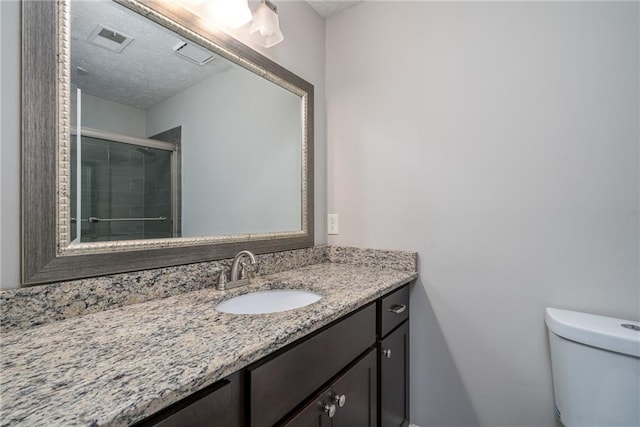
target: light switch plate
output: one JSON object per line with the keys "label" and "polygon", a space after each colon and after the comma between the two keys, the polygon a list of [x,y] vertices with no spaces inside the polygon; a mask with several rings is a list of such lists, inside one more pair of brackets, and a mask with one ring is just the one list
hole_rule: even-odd
{"label": "light switch plate", "polygon": [[328,214],[327,227],[328,231],[327,231],[329,235],[338,235],[339,233],[339,221],[338,214]]}

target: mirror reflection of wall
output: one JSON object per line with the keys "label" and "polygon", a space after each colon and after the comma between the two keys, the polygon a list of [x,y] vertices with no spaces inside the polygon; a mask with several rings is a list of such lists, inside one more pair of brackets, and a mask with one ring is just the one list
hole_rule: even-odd
{"label": "mirror reflection of wall", "polygon": [[183,130],[183,236],[191,236],[273,232],[299,230],[301,226],[301,103],[300,98],[273,84],[266,84],[262,78],[241,68],[234,68],[203,81],[147,110],[147,130],[153,134],[166,127],[182,126]]}
{"label": "mirror reflection of wall", "polygon": [[[302,104],[301,97],[198,46],[112,1],[71,1],[71,37],[72,125],[81,134],[93,131],[119,135],[112,139],[83,137],[80,152],[81,173],[72,170],[72,217],[90,218],[131,219],[127,225],[123,221],[81,222],[81,242],[90,241],[207,236],[295,231],[302,228]],[[158,149],[129,143],[151,138],[166,141],[167,132],[180,129],[173,158],[168,151],[164,162],[161,151],[152,156],[143,150]],[[169,192],[170,204],[155,201],[151,188]],[[157,176],[170,181],[169,191]],[[81,199],[78,204],[75,191],[79,186]],[[165,170],[152,172],[162,163]],[[128,158],[126,165],[118,162]],[[166,218],[162,227],[160,217]]]}

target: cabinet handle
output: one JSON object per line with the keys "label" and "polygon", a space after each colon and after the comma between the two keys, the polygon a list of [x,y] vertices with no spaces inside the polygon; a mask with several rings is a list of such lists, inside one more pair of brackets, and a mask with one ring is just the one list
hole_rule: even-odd
{"label": "cabinet handle", "polygon": [[331,418],[335,415],[336,411],[336,406],[333,404],[325,404],[323,407],[323,411],[327,413],[329,417],[330,418]]}
{"label": "cabinet handle", "polygon": [[399,314],[405,311],[407,307],[406,305],[402,304],[397,304],[392,306],[387,310],[394,313]]}
{"label": "cabinet handle", "polygon": [[392,349],[386,349],[382,351],[382,354],[387,358],[391,358],[392,351],[390,350]]}
{"label": "cabinet handle", "polygon": [[333,401],[338,404],[339,407],[343,407],[345,405],[346,401],[346,395],[334,395],[333,397]]}

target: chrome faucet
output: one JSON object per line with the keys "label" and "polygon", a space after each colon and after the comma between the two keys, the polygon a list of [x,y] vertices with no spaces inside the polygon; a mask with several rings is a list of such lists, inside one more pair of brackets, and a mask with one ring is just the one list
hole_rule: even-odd
{"label": "chrome faucet", "polygon": [[[249,266],[255,266],[257,263],[255,256],[253,253],[247,250],[244,250],[236,254],[233,261],[231,269],[230,278],[230,282],[232,282],[246,279],[248,284],[249,277],[254,268]],[[250,264],[245,264],[247,263],[241,261],[245,256],[249,258]]]}
{"label": "chrome faucet", "polygon": [[[231,268],[229,280],[227,282],[225,270],[221,269],[217,287],[218,290],[224,290],[233,288],[244,285],[249,284],[253,273],[257,270],[257,262],[254,254],[246,249],[236,254],[233,260]],[[243,261],[244,257],[249,259],[249,263]]]}

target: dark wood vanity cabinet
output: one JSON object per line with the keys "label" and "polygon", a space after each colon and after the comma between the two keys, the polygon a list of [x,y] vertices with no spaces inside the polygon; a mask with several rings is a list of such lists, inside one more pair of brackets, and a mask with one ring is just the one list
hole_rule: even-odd
{"label": "dark wood vanity cabinet", "polygon": [[379,427],[403,427],[409,424],[409,287],[406,286],[383,298],[378,301],[378,325],[379,335],[378,350],[379,372],[378,398],[379,404]]}
{"label": "dark wood vanity cabinet", "polygon": [[167,427],[180,426],[269,427],[274,425],[292,427],[390,427],[407,426],[409,416],[409,285],[401,288],[264,358],[228,377],[144,420],[137,425]]}

